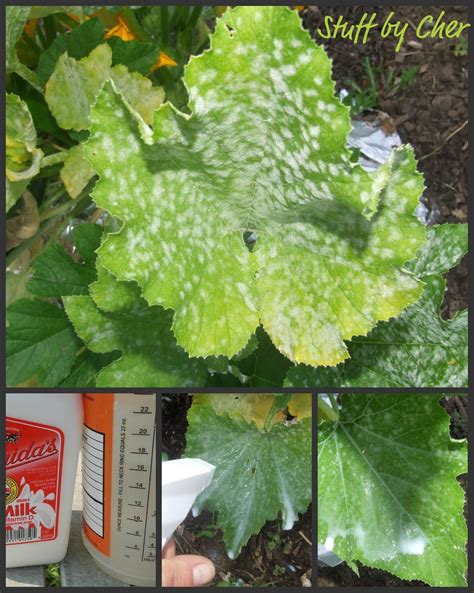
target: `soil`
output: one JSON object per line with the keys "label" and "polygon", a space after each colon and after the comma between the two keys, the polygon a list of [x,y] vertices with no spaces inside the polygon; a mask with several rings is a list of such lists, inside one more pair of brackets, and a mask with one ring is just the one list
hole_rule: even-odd
{"label": "soil", "polygon": [[[212,559],[216,566],[217,574],[213,585],[220,583],[235,586],[271,586],[298,587],[311,585],[312,549],[312,513],[311,508],[297,521],[291,530],[282,531],[280,521],[268,522],[258,535],[252,536],[236,560],[230,560],[226,554],[221,532],[216,526],[211,513],[204,511],[196,519],[189,515],[185,522],[175,533],[176,546],[179,553],[201,554]],[[172,459],[179,457],[183,454],[185,446],[185,435],[187,427],[186,414],[192,400],[192,396],[184,395],[163,396],[162,413],[162,435],[163,451]]]}
{"label": "soil", "polygon": [[[388,116],[389,125],[395,127],[403,142],[409,143],[414,147],[420,170],[424,175],[426,188],[422,199],[428,210],[429,223],[467,222],[468,106],[468,57],[456,55],[453,47],[456,40],[416,39],[415,26],[427,13],[437,16],[442,10],[446,11],[446,19],[468,22],[468,10],[466,6],[429,8],[413,6],[389,7],[323,7],[309,6],[302,13],[304,24],[318,44],[323,43],[333,62],[333,73],[337,90],[350,87],[350,80],[354,81],[362,88],[367,88],[369,82],[362,61],[367,57],[374,70],[378,88],[378,99],[376,108]],[[322,25],[324,17],[330,15],[337,19],[340,14],[351,24],[359,22],[364,12],[376,12],[378,23],[382,23],[391,11],[396,12],[394,19],[409,23],[405,41],[399,53],[394,52],[395,40],[382,39],[374,30],[365,45],[339,38],[327,40],[314,33]],[[447,290],[442,312],[444,317],[452,317],[456,311],[467,307],[467,257],[447,275]],[[400,85],[383,85],[382,78],[392,67],[396,84],[410,67],[417,67],[418,71],[408,86],[400,91]]]}

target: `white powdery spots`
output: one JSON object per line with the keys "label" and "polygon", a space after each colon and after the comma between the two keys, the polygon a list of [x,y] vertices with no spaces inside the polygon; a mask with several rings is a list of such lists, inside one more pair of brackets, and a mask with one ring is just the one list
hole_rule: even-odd
{"label": "white powdery spots", "polygon": [[[213,81],[217,78],[218,72],[214,69],[210,69],[210,68],[201,73],[200,78],[200,83],[201,83],[205,84]],[[238,53],[237,50],[236,48],[236,53]]]}
{"label": "white powdery spots", "polygon": [[249,51],[247,47],[244,45],[240,45],[235,48],[235,54],[238,55],[247,55]]}
{"label": "white powdery spots", "polygon": [[291,76],[295,74],[296,73],[296,69],[294,65],[292,64],[285,64],[280,67],[280,70],[284,76]]}
{"label": "white powdery spots", "polygon": [[424,553],[427,542],[423,535],[415,538],[408,538],[404,537],[400,538],[399,545],[400,550],[402,554],[413,555],[421,555]]}
{"label": "white powdery spots", "polygon": [[298,63],[304,65],[308,64],[311,60],[313,55],[311,51],[308,51],[308,52],[300,54],[298,57]]}
{"label": "white powdery spots", "polygon": [[279,93],[285,93],[289,92],[289,88],[285,81],[279,68],[270,68],[270,79],[272,82],[275,89]]}

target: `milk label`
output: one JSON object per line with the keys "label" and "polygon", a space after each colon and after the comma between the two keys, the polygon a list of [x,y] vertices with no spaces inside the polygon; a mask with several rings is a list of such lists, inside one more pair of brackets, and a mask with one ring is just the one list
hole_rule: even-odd
{"label": "milk label", "polygon": [[60,428],[14,418],[6,417],[6,545],[20,544],[52,540],[58,536],[58,525],[64,441],[64,435]]}

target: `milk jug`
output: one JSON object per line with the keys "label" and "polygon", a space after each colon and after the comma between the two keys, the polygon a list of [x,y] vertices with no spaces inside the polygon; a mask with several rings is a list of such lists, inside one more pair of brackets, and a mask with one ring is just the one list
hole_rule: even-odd
{"label": "milk jug", "polygon": [[13,567],[47,564],[61,561],[66,554],[69,536],[75,478],[81,442],[83,408],[80,394],[14,394],[6,394],[6,522],[5,529],[6,551],[6,568]]}

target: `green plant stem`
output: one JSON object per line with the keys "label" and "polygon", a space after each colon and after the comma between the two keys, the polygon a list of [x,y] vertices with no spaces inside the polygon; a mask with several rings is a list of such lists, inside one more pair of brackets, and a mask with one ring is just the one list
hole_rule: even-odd
{"label": "green plant stem", "polygon": [[70,199],[68,201],[50,210],[46,211],[40,216],[40,220],[42,221],[59,216],[63,214],[69,210],[74,203]]}
{"label": "green plant stem", "polygon": [[41,205],[39,208],[39,212],[41,216],[48,208],[62,197],[66,193],[63,187],[59,187],[57,191],[53,192]]}
{"label": "green plant stem", "polygon": [[61,152],[54,153],[50,155],[43,157],[41,164],[41,168],[50,166],[55,164],[64,162],[67,158],[68,154],[68,151],[59,151]]}
{"label": "green plant stem", "polygon": [[331,405],[335,413],[339,416],[339,410],[337,401],[337,397],[333,394],[329,394],[328,393],[331,404]]}

